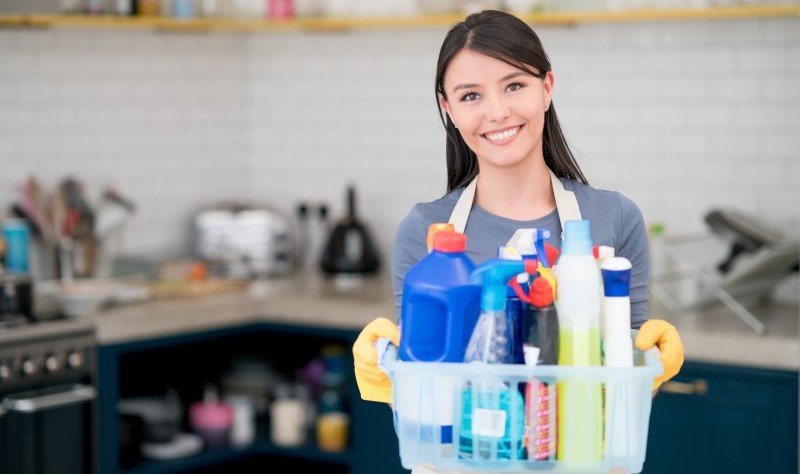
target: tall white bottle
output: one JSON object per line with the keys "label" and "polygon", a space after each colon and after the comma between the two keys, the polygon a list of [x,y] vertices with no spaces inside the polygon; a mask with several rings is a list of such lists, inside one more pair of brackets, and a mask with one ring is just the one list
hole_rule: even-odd
{"label": "tall white bottle", "polygon": [[[566,221],[560,255],[555,272],[558,290],[556,306],[559,322],[559,365],[585,366],[600,365],[599,315],[600,311],[600,272],[593,254],[589,221]],[[570,380],[558,383],[558,443],[557,458],[569,464],[583,464],[595,462],[602,458],[602,404],[601,385],[596,382]]]}

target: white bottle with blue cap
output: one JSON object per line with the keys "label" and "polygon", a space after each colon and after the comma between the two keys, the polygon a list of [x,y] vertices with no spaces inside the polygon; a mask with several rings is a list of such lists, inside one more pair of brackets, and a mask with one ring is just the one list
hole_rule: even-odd
{"label": "white bottle with blue cap", "polygon": [[614,367],[631,367],[633,363],[631,333],[630,324],[631,319],[630,284],[632,265],[628,259],[620,257],[606,258],[601,265],[604,293],[603,305],[604,319],[603,323],[604,351],[604,365]]}
{"label": "white bottle with blue cap", "polygon": [[[604,313],[603,330],[604,344],[604,365],[608,367],[633,367],[633,351],[630,324],[631,315],[630,304],[630,285],[632,265],[628,259],[620,257],[612,257],[604,260],[601,265],[604,289],[603,307]],[[638,416],[640,400],[638,388],[630,381],[617,380],[608,382],[606,389],[606,403],[605,438],[609,448],[608,452],[612,462],[619,461],[638,455],[642,447],[638,434]]]}

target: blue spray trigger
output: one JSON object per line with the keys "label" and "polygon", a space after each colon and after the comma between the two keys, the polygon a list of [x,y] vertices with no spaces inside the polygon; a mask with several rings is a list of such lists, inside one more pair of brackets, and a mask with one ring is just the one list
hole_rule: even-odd
{"label": "blue spray trigger", "polygon": [[538,258],[544,268],[550,268],[551,265],[547,257],[547,254],[545,248],[545,240],[549,239],[551,235],[550,231],[546,229],[537,229],[535,233],[535,240],[534,244],[536,249]]}
{"label": "blue spray trigger", "polygon": [[470,275],[470,283],[474,284],[478,284],[482,286],[481,300],[481,311],[503,311],[505,307],[507,295],[507,291],[506,287],[510,279],[515,276],[526,271],[526,264],[522,261],[518,261],[495,259],[491,259],[484,262],[475,268]]}

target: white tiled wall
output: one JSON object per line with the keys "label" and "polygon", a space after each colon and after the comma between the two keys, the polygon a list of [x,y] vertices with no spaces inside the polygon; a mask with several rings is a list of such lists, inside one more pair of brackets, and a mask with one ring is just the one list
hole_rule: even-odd
{"label": "white tiled wall", "polygon": [[246,37],[234,35],[205,35],[89,30],[7,31],[0,31],[0,204],[5,212],[18,184],[30,173],[35,173],[49,189],[67,174],[78,176],[86,184],[88,197],[96,202],[104,186],[112,184],[138,204],[138,209],[125,234],[125,248],[131,252],[171,254],[185,251],[189,233],[189,218],[194,208],[215,197],[248,197],[250,133]]}
{"label": "white tiled wall", "polygon": [[[343,210],[345,185],[356,183],[361,216],[373,230],[387,258],[396,225],[415,202],[440,197],[445,187],[444,136],[436,113],[432,84],[437,53],[445,28],[339,33],[210,34],[206,35],[106,31],[0,31],[0,203],[5,208],[12,185],[34,170],[49,183],[68,172],[77,172],[97,190],[103,183],[115,182],[141,205],[128,233],[128,250],[168,253],[180,250],[188,238],[188,217],[199,203],[222,197],[248,197],[291,211],[299,200],[326,201],[337,218]],[[674,233],[703,229],[702,216],[711,205],[732,205],[773,217],[798,219],[800,189],[800,19],[662,22],[537,28],[552,61],[556,77],[555,103],[567,136],[593,186],[619,190],[639,203],[647,221],[661,221]]]}
{"label": "white tiled wall", "polygon": [[[664,222],[670,232],[679,233],[704,229],[702,216],[713,205],[732,205],[771,217],[797,220],[800,190],[800,20],[745,20],[739,21],[640,23],[536,28],[551,59],[556,76],[555,103],[566,134],[593,186],[619,190],[638,202],[648,222]],[[359,184],[363,216],[380,234],[380,243],[388,252],[396,225],[414,202],[440,197],[445,187],[444,138],[436,113],[432,83],[438,49],[446,29],[418,31],[253,37],[251,45],[254,128],[254,194],[272,201],[290,203],[302,198],[333,200],[341,211],[344,186],[349,179]]]}

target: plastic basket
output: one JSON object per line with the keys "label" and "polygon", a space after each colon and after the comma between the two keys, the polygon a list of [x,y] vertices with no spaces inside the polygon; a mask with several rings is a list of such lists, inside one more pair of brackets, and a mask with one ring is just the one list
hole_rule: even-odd
{"label": "plastic basket", "polygon": [[[508,365],[475,363],[436,363],[399,361],[393,345],[384,354],[381,364],[393,382],[393,407],[402,466],[407,469],[424,463],[442,470],[485,471],[607,472],[613,468],[622,468],[634,473],[641,472],[644,462],[651,405],[652,379],[663,371],[657,349],[634,353],[634,367],[628,368]],[[519,396],[513,394],[532,379],[548,384],[549,390],[569,386],[596,387],[600,395],[594,406],[602,405],[600,419],[602,434],[590,459],[528,459],[528,454],[519,448],[524,445],[524,406],[520,411]],[[504,427],[496,426],[487,433],[483,427],[480,436],[470,431],[477,426],[478,414],[506,412],[502,418]],[[465,439],[464,432],[475,434]]]}

